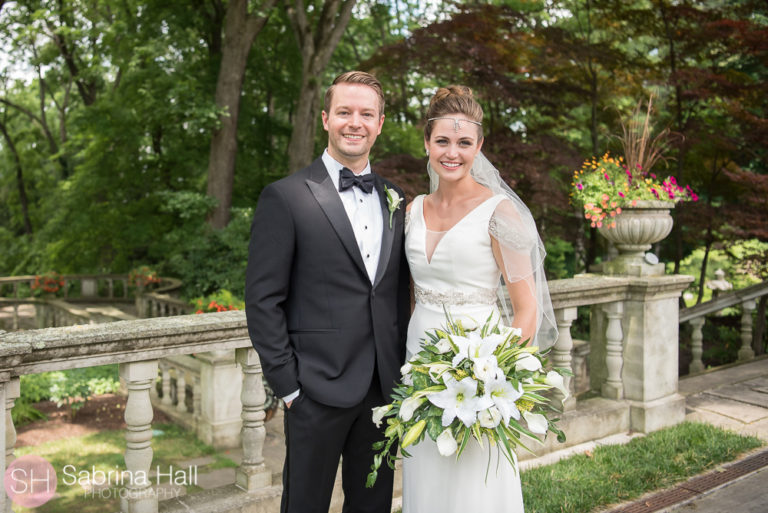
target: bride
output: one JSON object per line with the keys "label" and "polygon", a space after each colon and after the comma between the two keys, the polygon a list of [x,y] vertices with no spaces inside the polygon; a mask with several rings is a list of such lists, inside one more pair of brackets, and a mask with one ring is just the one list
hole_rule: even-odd
{"label": "bride", "polygon": [[[493,311],[496,319],[502,318],[497,303],[501,277],[508,293],[513,315],[510,325],[522,329],[522,339],[529,338],[542,349],[552,345],[556,337],[554,318],[543,271],[544,250],[529,210],[501,179],[497,171],[481,153],[483,110],[468,87],[450,86],[438,90],[430,102],[425,129],[425,140],[432,193],[415,198],[406,208],[406,253],[414,284],[415,308],[408,328],[407,359],[419,351],[425,331],[445,325],[445,309],[456,319],[482,324]],[[407,449],[412,456],[403,460],[403,513],[428,513],[470,511],[509,513],[524,512],[519,474],[498,449],[471,441],[459,459],[440,456],[434,442],[425,436],[424,441]]]}

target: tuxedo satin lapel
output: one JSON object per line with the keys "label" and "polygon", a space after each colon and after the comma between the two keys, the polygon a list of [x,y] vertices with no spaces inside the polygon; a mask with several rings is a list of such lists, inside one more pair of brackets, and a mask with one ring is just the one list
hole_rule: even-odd
{"label": "tuxedo satin lapel", "polygon": [[321,163],[319,172],[315,167],[310,177],[306,182],[337,234],[343,245],[361,271],[367,276],[367,272],[351,225],[338,193],[333,186],[333,182]]}
{"label": "tuxedo satin lapel", "polygon": [[397,229],[397,215],[393,216],[392,228],[390,228],[389,221],[390,216],[385,188],[385,185],[380,177],[377,174],[375,188],[378,193],[382,210],[383,225],[383,229],[380,254],[374,285],[378,284],[383,276],[388,264],[392,250],[394,238],[395,229]]}

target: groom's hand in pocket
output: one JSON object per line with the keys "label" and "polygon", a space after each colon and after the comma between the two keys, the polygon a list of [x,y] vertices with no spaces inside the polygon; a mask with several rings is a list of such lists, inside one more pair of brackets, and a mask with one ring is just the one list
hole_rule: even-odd
{"label": "groom's hand in pocket", "polygon": [[283,400],[287,409],[291,409],[290,408],[294,400],[300,395],[302,389],[298,389],[292,393],[287,396],[283,397]]}

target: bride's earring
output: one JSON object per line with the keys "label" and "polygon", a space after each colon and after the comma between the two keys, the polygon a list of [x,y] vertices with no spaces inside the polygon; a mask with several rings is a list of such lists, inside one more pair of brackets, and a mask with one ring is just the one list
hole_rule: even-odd
{"label": "bride's earring", "polygon": [[425,149],[426,156],[429,157],[429,150],[427,149]]}

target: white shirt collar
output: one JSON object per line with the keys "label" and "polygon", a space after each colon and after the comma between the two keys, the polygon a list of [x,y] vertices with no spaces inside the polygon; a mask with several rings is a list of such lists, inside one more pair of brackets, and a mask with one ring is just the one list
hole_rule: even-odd
{"label": "white shirt collar", "polygon": [[[341,169],[345,166],[334,159],[328,152],[327,147],[322,154],[322,160],[327,170],[336,190],[338,190],[340,173]],[[370,161],[368,161],[365,168],[363,170],[359,175],[363,175],[371,173]]]}

